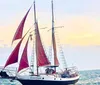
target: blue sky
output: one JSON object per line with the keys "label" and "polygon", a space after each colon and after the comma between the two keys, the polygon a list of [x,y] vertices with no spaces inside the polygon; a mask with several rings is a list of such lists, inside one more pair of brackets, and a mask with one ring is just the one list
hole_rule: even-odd
{"label": "blue sky", "polygon": [[[100,61],[99,63],[100,55],[100,13],[100,0],[54,0],[54,6],[55,20],[55,24],[56,26],[60,26],[62,25],[65,27],[61,29],[58,29],[59,36],[61,36],[60,39],[62,44],[65,45],[64,49],[64,53],[66,57],[66,59],[69,65],[75,64],[80,70],[89,69],[99,69],[100,67]],[[11,50],[10,46],[12,38],[17,27],[20,21],[23,17],[31,5],[33,1],[34,0],[8,0],[1,0],[0,3],[0,45],[0,56],[4,58],[3,60],[6,60],[6,56],[7,58],[11,51]],[[48,27],[52,26],[51,25],[51,0],[36,0],[37,14],[40,27],[44,27],[44,25]],[[29,26],[34,22],[33,16],[30,12],[30,16],[28,21],[32,21],[30,22],[32,23],[28,22]],[[48,43],[48,37],[45,37],[44,43],[45,41],[47,45]],[[43,32],[43,37],[45,36],[46,30],[44,34],[43,31],[41,31],[41,35]],[[0,61],[0,64],[4,63],[1,59]],[[28,25],[27,24],[25,29],[27,30]],[[33,11],[32,9],[31,12]],[[9,48],[9,52],[8,50]]]}

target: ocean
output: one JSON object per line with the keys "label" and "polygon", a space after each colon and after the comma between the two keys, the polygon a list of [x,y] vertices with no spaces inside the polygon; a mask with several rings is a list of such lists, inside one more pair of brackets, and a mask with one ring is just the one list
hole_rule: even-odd
{"label": "ocean", "polygon": [[[100,85],[100,70],[87,70],[85,71],[81,71],[79,72],[80,76],[80,77],[79,81],[74,85]],[[4,79],[0,80],[0,85],[21,85],[18,81],[14,81],[12,82],[8,80],[2,80]]]}

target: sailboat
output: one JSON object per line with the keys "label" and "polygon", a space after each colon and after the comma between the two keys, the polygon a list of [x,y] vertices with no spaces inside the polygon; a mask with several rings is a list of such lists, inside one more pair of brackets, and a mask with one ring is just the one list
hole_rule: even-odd
{"label": "sailboat", "polygon": [[[32,40],[32,34],[30,34],[27,40],[24,48],[22,53],[19,65],[19,67],[18,67],[16,75],[14,76],[7,75],[4,71],[8,65],[15,64],[13,63],[18,63],[18,62],[19,56],[18,58],[20,48],[22,43],[22,42],[27,35],[30,31],[30,29],[28,30],[24,36],[22,36],[23,34],[23,30],[26,19],[32,7],[32,5],[29,9],[19,25],[15,34],[13,38],[12,43],[12,45],[14,41],[20,39],[20,40],[13,51],[12,52],[9,57],[1,72],[0,73],[0,78],[7,79],[17,80],[23,85],[35,85],[33,84],[42,85],[63,85],[74,84],[79,81],[79,76],[78,71],[74,68],[70,68],[66,67],[62,72],[59,72],[57,69],[60,65],[59,61],[57,57],[56,41],[55,37],[54,26],[54,19],[53,4],[53,0],[51,1],[52,7],[52,47],[54,58],[53,65],[50,61],[47,56],[45,52],[44,48],[42,44],[41,38],[38,25],[38,21],[36,17],[36,11],[35,0],[33,4],[34,6],[34,19],[35,31],[34,29],[35,33],[35,54],[36,60],[35,58],[36,62],[35,60],[36,65],[33,64],[34,62],[32,64],[34,65],[29,65],[28,58],[28,52],[27,54],[29,40]],[[31,70],[32,71],[28,73],[31,75],[17,75],[18,73],[24,69],[27,69],[25,68],[30,68]],[[40,67],[44,67],[44,73],[40,73],[39,70]],[[35,66],[36,68],[36,74],[35,72],[32,68]]]}

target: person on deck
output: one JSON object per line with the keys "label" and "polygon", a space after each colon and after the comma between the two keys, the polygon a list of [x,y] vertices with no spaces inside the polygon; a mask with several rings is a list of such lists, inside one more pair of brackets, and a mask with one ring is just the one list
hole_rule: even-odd
{"label": "person on deck", "polygon": [[45,70],[46,74],[49,74],[50,73],[50,69],[48,68]]}
{"label": "person on deck", "polygon": [[69,70],[66,68],[62,75],[61,76],[61,77],[66,78],[66,77],[70,77]]}

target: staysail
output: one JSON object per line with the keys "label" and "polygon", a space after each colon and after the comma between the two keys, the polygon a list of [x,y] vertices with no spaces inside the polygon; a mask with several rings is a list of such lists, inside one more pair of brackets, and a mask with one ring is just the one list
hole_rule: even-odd
{"label": "staysail", "polygon": [[27,32],[19,42],[13,51],[10,55],[4,67],[4,68],[9,65],[14,63],[18,62],[18,57],[20,46],[25,36],[26,36],[30,29],[27,31]]}
{"label": "staysail", "polygon": [[31,6],[22,20],[19,25],[13,38],[12,42],[13,44],[13,41],[18,39],[22,38],[23,31],[24,25],[25,22],[28,14],[31,8]]}
{"label": "staysail", "polygon": [[55,35],[54,26],[54,19],[53,6],[53,0],[52,2],[52,42],[53,46],[54,58],[54,65],[58,66],[59,64],[57,57],[56,42],[55,40],[55,36],[54,33]]}
{"label": "staysail", "polygon": [[29,67],[28,59],[27,54],[27,52],[29,37],[26,43],[25,47],[22,54],[19,66],[18,71],[18,72],[23,69]]}
{"label": "staysail", "polygon": [[14,63],[18,62],[18,56],[20,47],[22,40],[20,40],[20,41],[15,48],[9,57],[4,67],[4,68],[9,65]]}

